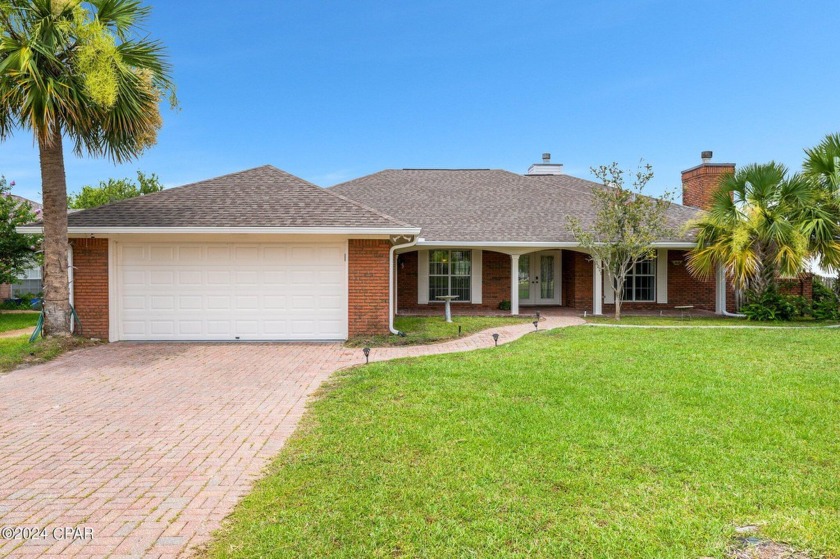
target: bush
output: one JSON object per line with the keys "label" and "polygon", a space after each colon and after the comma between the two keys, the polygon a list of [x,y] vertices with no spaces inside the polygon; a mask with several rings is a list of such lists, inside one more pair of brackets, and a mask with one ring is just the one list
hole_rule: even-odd
{"label": "bush", "polygon": [[840,320],[840,298],[834,291],[815,280],[813,287],[813,297],[812,314],[815,319],[822,320]]}
{"label": "bush", "polygon": [[41,310],[42,295],[36,294],[26,293],[28,294],[22,294],[15,298],[6,300],[0,303],[0,310]]}
{"label": "bush", "polygon": [[506,311],[511,310],[511,302],[508,300],[503,300],[499,303],[498,308],[501,310]]}
{"label": "bush", "polygon": [[807,300],[803,297],[782,295],[775,291],[771,290],[760,294],[753,292],[747,293],[747,304],[741,307],[741,311],[750,321],[789,321],[795,317],[810,314],[811,309]]}

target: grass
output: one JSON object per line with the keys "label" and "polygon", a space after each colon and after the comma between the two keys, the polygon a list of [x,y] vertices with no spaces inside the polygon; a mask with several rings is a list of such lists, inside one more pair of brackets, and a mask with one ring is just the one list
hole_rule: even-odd
{"label": "grass", "polygon": [[353,339],[348,341],[347,345],[351,347],[361,347],[366,346],[373,347],[413,345],[435,343],[457,338],[459,325],[461,329],[461,335],[464,336],[495,327],[534,321],[532,317],[525,316],[511,317],[453,316],[453,323],[446,323],[442,316],[422,317],[403,316],[395,319],[395,328],[405,333],[405,337],[393,336],[377,336]]}
{"label": "grass", "polygon": [[484,557],[674,558],[723,557],[739,525],[758,524],[760,535],[820,554],[840,556],[840,360],[833,330],[637,330],[572,328],[530,335],[517,342],[488,350],[379,363],[353,369],[336,378],[311,406],[301,425],[251,494],[243,500],[205,554],[210,557]]}
{"label": "grass", "polygon": [[0,338],[0,373],[8,372],[21,366],[42,363],[48,361],[69,350],[92,343],[90,341],[80,338],[54,338],[40,339],[30,345],[28,335],[9,338]]}
{"label": "grass", "polygon": [[34,329],[39,316],[39,312],[12,313],[0,311],[0,332],[4,332],[28,328]]}
{"label": "grass", "polygon": [[773,322],[757,322],[739,318],[700,315],[693,316],[689,319],[676,316],[623,316],[621,320],[617,322],[612,316],[592,317],[586,317],[587,322],[598,324],[657,326],[730,326],[789,327],[819,327],[837,325],[837,321],[820,321],[807,318],[796,319],[788,322],[779,321]]}

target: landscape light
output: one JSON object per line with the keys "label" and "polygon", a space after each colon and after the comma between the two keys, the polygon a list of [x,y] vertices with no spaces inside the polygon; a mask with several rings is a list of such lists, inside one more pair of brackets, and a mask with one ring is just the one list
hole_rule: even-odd
{"label": "landscape light", "polygon": [[369,362],[369,357],[371,349],[368,347],[366,347],[362,349],[366,360],[366,364],[370,363]]}
{"label": "landscape light", "polygon": [[499,333],[493,333],[492,336],[494,340],[495,345],[498,346]]}

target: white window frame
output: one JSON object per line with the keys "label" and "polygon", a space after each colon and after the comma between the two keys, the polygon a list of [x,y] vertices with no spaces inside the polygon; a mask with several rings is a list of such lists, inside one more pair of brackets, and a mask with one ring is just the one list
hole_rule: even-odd
{"label": "white window frame", "polygon": [[[427,286],[427,295],[429,302],[440,303],[444,302],[432,297],[431,293],[433,277],[447,277],[447,294],[452,294],[452,278],[467,278],[468,289],[470,294],[469,299],[456,299],[451,302],[456,303],[472,303],[473,294],[472,292],[473,276],[474,272],[473,267],[473,250],[456,249],[440,249],[430,250],[426,271],[429,279]],[[470,265],[469,275],[453,275],[452,270],[452,252],[460,252],[466,254]],[[444,252],[448,253],[448,274],[432,274],[431,267],[433,263],[433,259],[432,255],[436,252]]]}
{"label": "white window frame", "polygon": [[[658,258],[655,257],[650,259],[644,260],[635,264],[625,277],[625,286],[621,286],[625,291],[624,302],[639,303],[653,303],[657,302],[658,271]],[[636,290],[635,279],[639,277],[648,278],[652,278],[653,284],[651,298],[647,299],[635,299]],[[639,264],[644,263],[649,261],[651,268],[651,273],[641,274],[637,273],[636,268]],[[626,292],[626,283],[629,279],[633,282],[633,287],[630,291],[633,298],[628,298]]]}

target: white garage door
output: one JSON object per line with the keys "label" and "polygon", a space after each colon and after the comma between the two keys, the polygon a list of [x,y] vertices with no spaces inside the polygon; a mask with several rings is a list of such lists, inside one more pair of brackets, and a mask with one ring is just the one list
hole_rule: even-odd
{"label": "white garage door", "polygon": [[117,287],[119,340],[344,340],[347,335],[345,244],[341,243],[323,244],[261,244],[119,243],[117,251]]}

